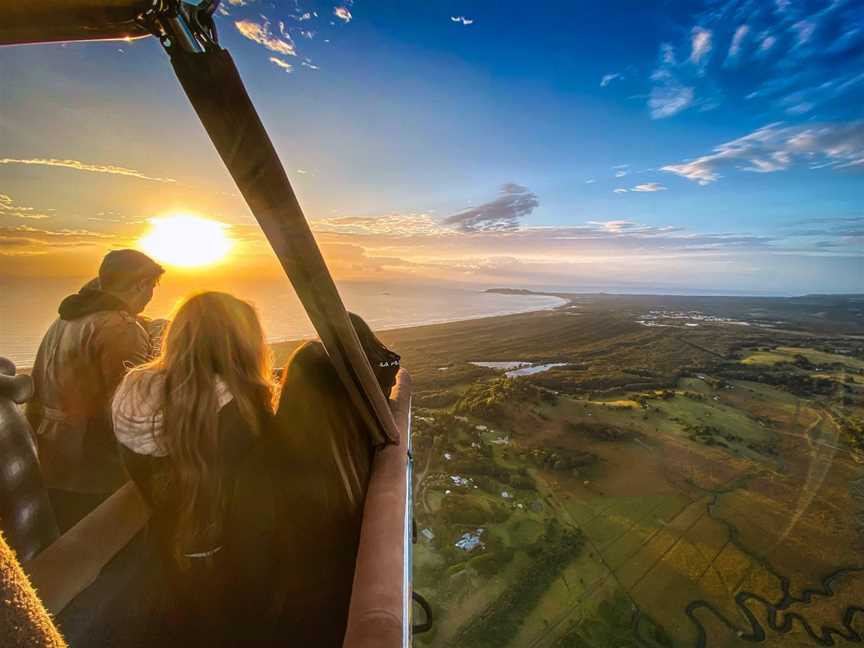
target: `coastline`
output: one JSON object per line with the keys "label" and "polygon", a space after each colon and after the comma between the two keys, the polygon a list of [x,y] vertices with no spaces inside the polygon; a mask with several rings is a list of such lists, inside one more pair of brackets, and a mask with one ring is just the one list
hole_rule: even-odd
{"label": "coastline", "polygon": [[[490,320],[517,315],[524,315],[533,313],[554,311],[568,306],[571,302],[565,298],[556,295],[544,294],[536,294],[532,296],[552,298],[557,299],[558,303],[543,305],[529,305],[524,308],[512,309],[507,309],[485,314],[452,318],[444,317],[409,321],[393,326],[377,327],[372,318],[367,319],[371,327],[376,333],[405,332],[416,329],[432,327],[442,327],[463,322]],[[279,361],[303,342],[317,338],[317,334],[313,331],[307,336],[291,336],[268,338],[267,343],[273,350],[275,356]],[[19,373],[29,373],[32,368],[32,363],[27,363],[16,367]]]}
{"label": "coastline", "polygon": [[[371,318],[366,318],[363,314],[359,313],[369,325],[375,333],[384,333],[433,326],[443,326],[455,323],[497,318],[509,316],[556,310],[568,306],[572,301],[557,295],[535,293],[534,296],[540,296],[558,299],[561,303],[538,307],[534,306],[523,309],[515,309],[498,311],[491,313],[462,317],[450,318],[446,317],[413,321],[393,326],[378,327]],[[268,338],[267,343],[271,346],[305,341],[317,336],[301,337]]]}

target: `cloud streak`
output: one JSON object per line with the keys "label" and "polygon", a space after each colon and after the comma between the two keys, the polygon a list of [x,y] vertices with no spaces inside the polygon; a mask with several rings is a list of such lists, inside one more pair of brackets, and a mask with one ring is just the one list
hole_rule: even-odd
{"label": "cloud streak", "polygon": [[661,184],[656,182],[650,183],[645,183],[634,186],[631,190],[633,192],[656,192],[663,191],[667,190],[667,187]]}
{"label": "cloud streak", "polygon": [[719,179],[723,170],[730,169],[761,173],[769,173],[787,169],[798,163],[806,163],[810,168],[857,169],[864,170],[864,121],[837,124],[785,126],[780,123],[770,124],[740,138],[719,145],[710,153],[686,162],[664,166],[660,169],[703,185],[711,184]]}
{"label": "cloud streak", "polygon": [[101,233],[83,229],[62,229],[54,230],[40,229],[25,225],[14,227],[0,227],[0,255],[7,256],[29,256],[47,253],[57,249],[70,248],[103,244],[115,239],[114,235]]}
{"label": "cloud streak", "polygon": [[[791,4],[754,0],[721,0],[707,3],[706,10],[695,16],[692,28],[676,42],[666,42],[659,45],[657,62],[650,77],[648,107],[653,119],[669,118],[691,108],[710,110],[731,99],[763,102],[794,116],[824,110],[823,119],[847,119],[861,114],[853,107],[861,103],[860,95],[848,82],[857,76],[864,65],[864,17],[857,3],[851,0],[836,0],[832,2]],[[714,49],[725,52],[725,56],[714,56]]]}
{"label": "cloud streak", "polygon": [[16,204],[14,200],[8,195],[4,194],[0,194],[0,215],[10,216],[28,220],[42,220],[51,217],[47,214],[37,212],[33,207]]}
{"label": "cloud streak", "polygon": [[707,62],[707,58],[711,51],[712,43],[712,31],[696,26],[692,29],[691,36],[691,49],[690,62],[698,65],[702,65]]}
{"label": "cloud streak", "polygon": [[150,176],[136,170],[114,165],[93,164],[75,160],[47,158],[20,159],[16,158],[0,158],[0,165],[21,165],[65,168],[83,172],[116,175],[149,181],[164,183],[175,183],[175,179]]}
{"label": "cloud streak", "polygon": [[287,73],[291,73],[293,70],[293,65],[277,57],[270,57],[269,61]]}
{"label": "cloud streak", "polygon": [[604,75],[601,79],[600,87],[606,88],[612,83],[617,80],[624,80],[624,75],[620,73],[612,73]]}
{"label": "cloud streak", "polygon": [[539,201],[536,195],[523,186],[513,183],[508,183],[502,186],[500,196],[496,199],[453,215],[443,220],[444,224],[452,226],[459,231],[466,232],[512,231],[519,227],[521,219],[530,215],[539,205]]}
{"label": "cloud streak", "polygon": [[341,20],[345,23],[351,22],[353,17],[350,11],[347,7],[343,6],[339,6],[334,8],[333,15],[337,18]]}
{"label": "cloud streak", "polygon": [[296,51],[293,42],[285,36],[281,38],[270,33],[269,22],[259,23],[248,19],[235,22],[235,26],[244,37],[260,45],[273,52],[288,56],[296,56]]}

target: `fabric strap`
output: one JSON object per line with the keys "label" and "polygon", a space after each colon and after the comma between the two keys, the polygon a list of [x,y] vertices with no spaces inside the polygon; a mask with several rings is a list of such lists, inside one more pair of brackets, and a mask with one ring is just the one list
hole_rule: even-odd
{"label": "fabric strap", "polygon": [[365,422],[374,445],[399,444],[399,435],[389,407],[361,345],[282,165],[239,76],[234,63],[227,51],[215,50],[202,53],[186,53],[176,48],[172,55],[172,64],[182,86],[218,152],[267,237],[313,324],[353,402]]}

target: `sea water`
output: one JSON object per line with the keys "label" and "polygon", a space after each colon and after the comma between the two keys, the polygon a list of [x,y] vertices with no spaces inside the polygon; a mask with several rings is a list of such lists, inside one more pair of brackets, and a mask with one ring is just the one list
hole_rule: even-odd
{"label": "sea water", "polygon": [[[547,309],[562,305],[564,301],[555,297],[535,295],[506,295],[484,292],[482,288],[404,284],[381,282],[339,283],[339,290],[346,307],[364,317],[373,329],[380,330]],[[10,358],[20,367],[31,366],[43,334],[57,315],[57,308],[63,297],[78,290],[85,279],[36,279],[0,278],[0,356]],[[182,296],[203,289],[217,289],[226,291],[253,302],[259,311],[268,340],[273,342],[314,336],[313,328],[287,279],[259,281],[242,280],[213,282],[184,280],[179,282],[166,275],[145,314],[151,317],[167,317]]]}

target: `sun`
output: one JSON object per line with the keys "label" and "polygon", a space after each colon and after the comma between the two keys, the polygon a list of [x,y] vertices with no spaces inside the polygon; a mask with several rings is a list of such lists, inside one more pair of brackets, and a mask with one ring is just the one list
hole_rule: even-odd
{"label": "sun", "polygon": [[138,242],[142,250],[158,261],[174,266],[190,268],[212,265],[226,258],[236,242],[227,233],[228,226],[220,222],[189,214],[172,214],[166,216],[149,219],[151,228]]}

